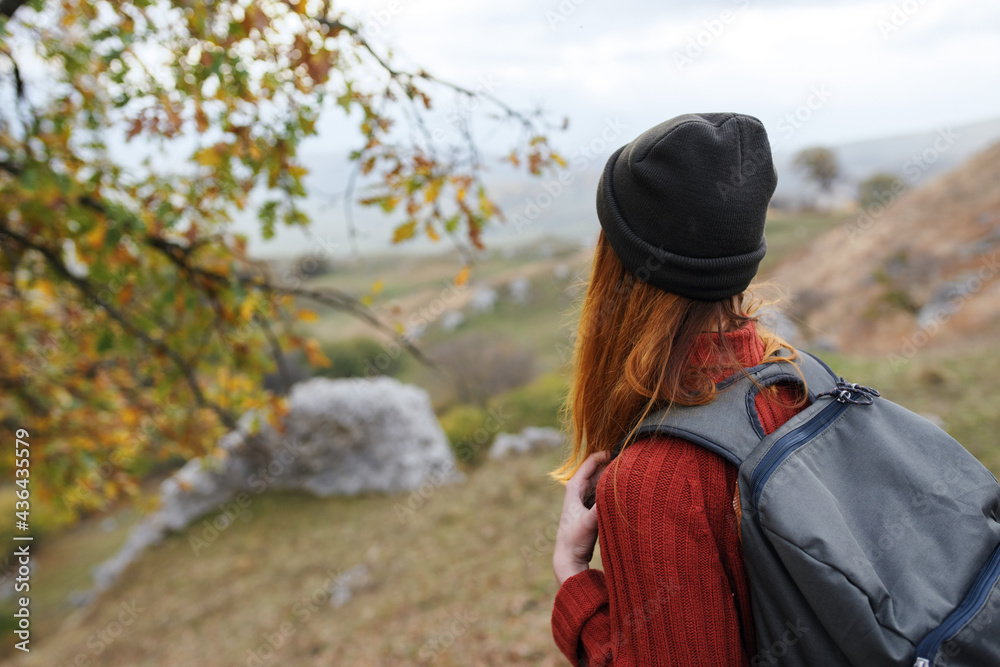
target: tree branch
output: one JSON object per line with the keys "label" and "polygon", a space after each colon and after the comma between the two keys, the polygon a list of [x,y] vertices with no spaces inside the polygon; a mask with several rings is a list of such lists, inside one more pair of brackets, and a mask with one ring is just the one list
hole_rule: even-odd
{"label": "tree branch", "polygon": [[313,17],[317,22],[333,31],[343,31],[349,33],[376,61],[393,79],[402,84],[404,88],[411,87],[413,79],[421,79],[438,84],[470,97],[481,97],[488,100],[504,112],[506,116],[517,120],[529,130],[534,127],[530,117],[508,105],[498,98],[485,91],[474,91],[460,85],[437,77],[423,70],[414,73],[395,69],[376,51],[362,34],[359,29],[343,23],[338,19],[330,19],[323,17]]}
{"label": "tree branch", "polygon": [[[419,361],[431,369],[437,369],[437,364],[430,359],[417,347],[376,315],[356,298],[344,292],[331,288],[314,289],[277,285],[265,279],[248,275],[237,275],[235,279],[241,285],[276,296],[287,294],[304,298],[348,313],[366,322],[378,330],[389,335]],[[206,281],[228,288],[233,286],[228,276],[199,267],[190,262],[188,249],[161,237],[149,235],[146,239],[147,244],[161,252],[183,270],[202,277]]]}
{"label": "tree branch", "polygon": [[207,398],[203,393],[191,368],[179,354],[163,341],[155,338],[138,328],[119,310],[100,296],[87,279],[74,275],[68,268],[57,252],[0,223],[0,233],[12,238],[23,246],[39,252],[53,269],[67,281],[74,285],[86,298],[103,310],[130,335],[163,354],[173,363],[182,374],[197,404],[210,409],[216,414],[226,427],[233,431],[238,429],[237,421],[233,414]]}

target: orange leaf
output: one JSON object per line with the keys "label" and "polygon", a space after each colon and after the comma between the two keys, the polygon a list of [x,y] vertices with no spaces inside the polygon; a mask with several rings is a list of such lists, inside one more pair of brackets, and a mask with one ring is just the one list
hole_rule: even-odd
{"label": "orange leaf", "polygon": [[195,119],[198,131],[202,133],[206,132],[209,127],[209,121],[203,109],[200,104],[196,104]]}
{"label": "orange leaf", "polygon": [[120,306],[124,306],[128,304],[131,300],[133,295],[133,286],[130,282],[121,289],[118,295],[118,302]]}
{"label": "orange leaf", "polygon": [[306,322],[314,322],[318,320],[318,316],[316,312],[312,310],[306,309],[300,309],[297,314],[299,320]]}
{"label": "orange leaf", "polygon": [[316,340],[310,338],[305,345],[305,350],[307,358],[310,364],[315,367],[327,367],[331,366],[331,361],[322,353]]}
{"label": "orange leaf", "polygon": [[457,286],[465,285],[467,283],[471,270],[471,265],[465,265],[455,277],[454,280],[454,284]]}

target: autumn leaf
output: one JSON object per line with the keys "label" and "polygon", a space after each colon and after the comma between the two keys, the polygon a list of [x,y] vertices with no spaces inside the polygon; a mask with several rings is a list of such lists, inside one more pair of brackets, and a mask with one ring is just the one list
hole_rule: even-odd
{"label": "autumn leaf", "polygon": [[118,304],[121,306],[127,306],[131,301],[134,289],[133,284],[129,283],[121,288],[118,295]]}
{"label": "autumn leaf", "polygon": [[199,164],[210,167],[216,167],[222,164],[222,156],[219,150],[214,146],[212,147],[206,147],[195,152],[193,159]]}
{"label": "autumn leaf", "polygon": [[329,367],[332,365],[330,361],[320,349],[317,341],[313,339],[309,339],[306,343],[304,348],[308,360],[311,365],[315,367]]}
{"label": "autumn leaf", "polygon": [[443,179],[437,178],[431,180],[425,192],[425,201],[428,203],[432,203],[436,201],[440,192]]}
{"label": "autumn leaf", "polygon": [[435,242],[439,241],[441,237],[437,232],[432,222],[428,220],[425,226],[425,230],[428,236],[431,240]]}
{"label": "autumn leaf", "polygon": [[[98,3],[70,0],[41,4],[17,13],[17,29],[31,36],[31,60],[40,66],[20,70],[27,106],[0,106],[0,228],[7,270],[0,333],[0,367],[17,380],[0,399],[0,421],[28,424],[42,436],[45,463],[32,469],[33,494],[68,514],[96,510],[143,487],[142,471],[208,454],[240,415],[255,411],[281,432],[280,405],[262,388],[264,375],[274,372],[274,349],[302,349],[315,366],[329,363],[316,342],[301,339],[303,326],[320,318],[315,311],[300,308],[301,290],[335,296],[334,286],[308,285],[255,257],[245,237],[231,231],[243,208],[254,211],[258,235],[269,240],[291,226],[307,226],[314,202],[344,188],[323,171],[306,176],[306,140],[346,120],[353,133],[357,200],[380,213],[401,215],[393,224],[393,244],[424,234],[431,240],[467,232],[478,248],[481,228],[500,213],[479,186],[486,168],[470,136],[427,143],[419,129],[443,84],[430,73],[398,63],[388,45],[362,43],[348,26],[364,26],[363,18],[337,8],[327,15],[320,1],[192,3],[175,1],[114,3],[111,15]],[[559,162],[531,113],[520,114],[487,95],[472,93],[490,119],[507,119],[532,142],[511,152],[512,165],[531,172]],[[81,491],[76,483],[118,459],[128,462]],[[380,300],[385,284],[378,279],[348,310]],[[386,324],[404,336],[400,304],[385,304]],[[165,47],[152,68],[144,50],[157,43]],[[125,153],[108,147],[139,137],[142,144]],[[468,265],[453,278],[459,286],[470,280]],[[0,459],[0,475],[11,472]]]}
{"label": "autumn leaf", "polygon": [[416,221],[412,220],[396,227],[393,234],[392,243],[399,243],[407,239],[411,238],[415,235]]}
{"label": "autumn leaf", "polygon": [[471,265],[465,265],[459,272],[455,277],[453,282],[457,286],[461,286],[465,285],[468,281],[471,271]]}

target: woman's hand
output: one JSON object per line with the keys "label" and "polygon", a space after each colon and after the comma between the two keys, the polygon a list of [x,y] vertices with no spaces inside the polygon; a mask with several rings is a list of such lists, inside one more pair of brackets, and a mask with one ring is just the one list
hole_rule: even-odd
{"label": "woman's hand", "polygon": [[564,501],[555,543],[553,566],[556,578],[560,586],[568,578],[589,568],[589,564],[593,554],[598,532],[596,509],[596,503],[588,509],[584,504],[584,499],[590,490],[596,487],[596,482],[609,458],[609,452],[597,452],[588,457],[566,485]]}

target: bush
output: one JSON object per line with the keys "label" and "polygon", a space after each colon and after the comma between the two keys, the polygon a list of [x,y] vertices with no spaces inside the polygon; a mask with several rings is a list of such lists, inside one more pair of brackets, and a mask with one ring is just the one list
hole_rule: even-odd
{"label": "bush", "polygon": [[901,194],[907,189],[907,185],[893,174],[883,173],[876,173],[859,184],[858,197],[859,206],[867,211],[876,205],[887,207]]}
{"label": "bush", "polygon": [[447,410],[439,419],[441,425],[448,438],[454,453],[459,462],[467,466],[476,466],[484,460],[496,434],[502,428],[486,409],[472,405],[461,404]]}
{"label": "bush", "polygon": [[408,353],[401,350],[398,345],[384,345],[377,340],[365,337],[359,337],[325,344],[321,349],[331,363],[330,367],[314,369],[315,374],[326,377],[337,378],[363,377],[377,375],[399,376],[405,366],[404,356]]}
{"label": "bush", "polygon": [[447,340],[436,346],[429,356],[436,358],[451,380],[458,400],[464,403],[484,405],[490,397],[509,389],[523,385],[535,376],[535,362],[533,350],[507,338],[497,335],[477,332]]}
{"label": "bush", "polygon": [[518,432],[527,426],[553,427],[558,429],[562,426],[560,412],[569,390],[569,380],[563,373],[552,372],[540,376],[531,383],[506,392],[491,400],[489,405],[497,409],[497,413],[505,419],[501,427],[504,432]]}

